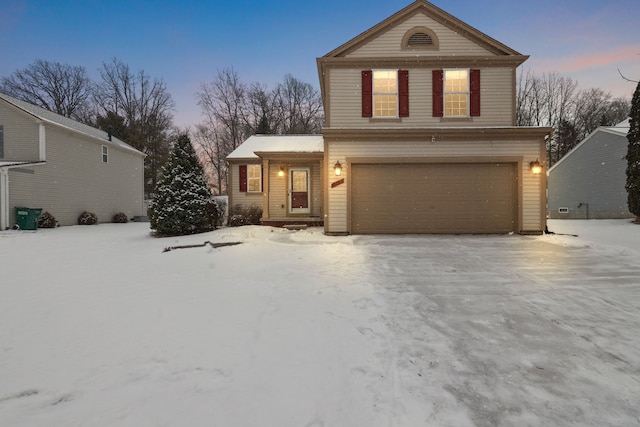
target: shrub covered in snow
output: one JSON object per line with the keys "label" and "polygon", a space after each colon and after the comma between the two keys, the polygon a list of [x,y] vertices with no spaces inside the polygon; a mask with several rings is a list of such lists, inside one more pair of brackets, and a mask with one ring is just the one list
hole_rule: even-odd
{"label": "shrub covered in snow", "polygon": [[260,220],[262,216],[263,209],[254,204],[250,206],[236,205],[231,209],[230,208],[228,223],[229,226],[256,225],[260,225]]}
{"label": "shrub covered in snow", "polygon": [[98,223],[98,219],[97,215],[91,212],[85,211],[79,216],[78,220],[78,224],[81,225],[94,225]]}
{"label": "shrub covered in snow", "polygon": [[38,219],[38,228],[54,228],[58,226],[59,225],[56,219],[52,214],[47,211],[46,211],[42,213]]}
{"label": "shrub covered in snow", "polygon": [[113,217],[113,222],[116,223],[126,223],[128,222],[128,218],[126,214],[122,212],[117,212]]}
{"label": "shrub covered in snow", "polygon": [[208,213],[207,206],[212,197],[205,180],[204,173],[188,135],[184,134],[179,137],[169,158],[162,169],[162,173],[155,188],[154,195],[149,205],[148,212],[151,228],[161,235],[180,235],[198,233],[211,230],[213,227]]}

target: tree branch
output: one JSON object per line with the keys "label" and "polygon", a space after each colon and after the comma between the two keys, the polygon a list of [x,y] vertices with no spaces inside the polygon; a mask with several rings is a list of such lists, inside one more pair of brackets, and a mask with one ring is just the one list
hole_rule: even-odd
{"label": "tree branch", "polygon": [[619,68],[617,69],[619,73],[623,79],[630,82],[639,83],[639,81],[630,79],[624,76],[620,70]]}

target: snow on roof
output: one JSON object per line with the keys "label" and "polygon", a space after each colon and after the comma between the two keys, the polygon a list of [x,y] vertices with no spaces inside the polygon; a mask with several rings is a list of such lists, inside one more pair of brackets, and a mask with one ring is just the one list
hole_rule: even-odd
{"label": "snow on roof", "polygon": [[244,142],[231,153],[227,157],[227,159],[243,159],[252,158],[259,159],[255,152],[280,152],[285,153],[289,152],[296,153],[322,153],[324,150],[324,141],[322,135],[253,135]]}
{"label": "snow on roof", "polygon": [[3,161],[5,162],[0,162],[0,168],[11,168],[25,166],[30,166],[35,165],[42,164],[46,163],[43,161],[39,161],[35,162],[31,161]]}
{"label": "snow on roof", "polygon": [[71,130],[80,133],[102,140],[105,145],[109,145],[116,146],[125,150],[144,155],[143,153],[115,137],[111,135],[111,140],[109,140],[109,133],[66,117],[2,93],[0,93],[0,98],[12,105],[45,122],[51,123]]}
{"label": "snow on roof", "polygon": [[630,129],[630,120],[628,117],[627,119],[611,127],[606,127],[607,130],[618,133],[622,134],[627,135]]}

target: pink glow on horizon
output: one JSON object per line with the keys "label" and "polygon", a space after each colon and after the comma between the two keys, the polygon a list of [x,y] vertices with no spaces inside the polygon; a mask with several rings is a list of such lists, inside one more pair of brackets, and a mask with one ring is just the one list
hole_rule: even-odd
{"label": "pink glow on horizon", "polygon": [[535,61],[540,67],[547,69],[552,69],[559,72],[575,72],[604,66],[619,63],[636,60],[640,63],[640,46],[636,45],[623,46],[608,52],[599,52],[569,56],[562,58],[546,58]]}

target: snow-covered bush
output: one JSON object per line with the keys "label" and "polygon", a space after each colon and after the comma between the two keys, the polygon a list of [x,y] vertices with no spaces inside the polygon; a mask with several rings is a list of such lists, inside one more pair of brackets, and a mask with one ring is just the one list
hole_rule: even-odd
{"label": "snow-covered bush", "polygon": [[163,167],[161,176],[158,181],[152,199],[149,204],[148,213],[151,228],[161,235],[181,235],[199,233],[213,229],[206,205],[211,201],[211,193],[206,183],[203,170],[188,135],[184,134],[179,137],[168,160]]}
{"label": "snow-covered bush", "polygon": [[122,212],[117,212],[113,217],[113,222],[116,223],[126,223],[128,222],[128,218],[126,214]]}
{"label": "snow-covered bush", "polygon": [[78,220],[78,224],[81,225],[94,225],[98,223],[98,218],[96,214],[86,211],[79,216]]}
{"label": "snow-covered bush", "polygon": [[250,206],[236,205],[231,209],[230,208],[228,223],[229,226],[256,225],[260,225],[260,220],[262,216],[263,209],[254,204]]}
{"label": "snow-covered bush", "polygon": [[53,215],[47,211],[46,211],[42,213],[38,219],[38,228],[54,228],[58,226],[59,226],[59,224]]}

